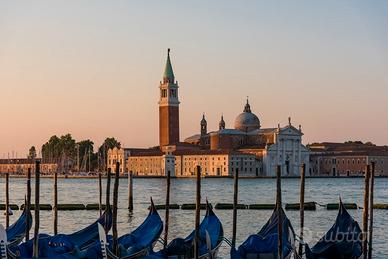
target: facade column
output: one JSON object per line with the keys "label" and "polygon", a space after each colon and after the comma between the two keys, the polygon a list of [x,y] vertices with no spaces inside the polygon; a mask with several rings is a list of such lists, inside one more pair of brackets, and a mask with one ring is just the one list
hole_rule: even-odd
{"label": "facade column", "polygon": [[296,163],[295,154],[296,156],[295,152],[296,154],[295,150],[295,146],[297,143],[298,142],[294,139],[292,139],[292,166],[291,171],[293,175],[297,175],[297,173],[295,169],[297,168]]}
{"label": "facade column", "polygon": [[283,176],[286,169],[285,164],[286,159],[285,155],[286,143],[284,139],[282,139],[282,174]]}
{"label": "facade column", "polygon": [[[300,138],[298,142],[297,140],[298,148],[298,171],[299,173],[299,169],[303,162],[302,163],[301,154],[301,149],[302,145],[301,140]],[[307,171],[307,168],[306,169]]]}

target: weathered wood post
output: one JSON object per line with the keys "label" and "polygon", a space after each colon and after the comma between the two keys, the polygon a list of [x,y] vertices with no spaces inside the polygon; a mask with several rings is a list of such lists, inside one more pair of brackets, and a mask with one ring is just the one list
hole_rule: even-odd
{"label": "weathered wood post", "polygon": [[113,194],[113,220],[112,224],[113,240],[113,250],[115,255],[119,257],[118,242],[117,221],[118,215],[118,193],[119,183],[120,163],[116,162],[115,178]]}
{"label": "weathered wood post", "polygon": [[[26,204],[26,210],[30,210],[31,204],[31,168],[29,167],[27,171],[27,187]],[[29,239],[29,229],[27,226],[25,236],[25,240],[28,241]],[[28,216],[26,219],[26,224],[29,225],[31,224],[30,219]]]}
{"label": "weathered wood post", "polygon": [[10,227],[9,226],[9,171],[8,171],[5,176],[6,176],[6,186],[5,190],[6,194],[5,208],[6,222],[6,228]]}
{"label": "weathered wood post", "polygon": [[368,222],[369,202],[369,192],[370,172],[370,165],[366,165],[365,180],[364,199],[363,222],[363,259],[367,259],[368,251]]}
{"label": "weathered wood post", "polygon": [[373,247],[372,249],[373,231],[373,227],[374,201],[374,187],[375,167],[375,162],[372,162],[371,165],[370,185],[370,193],[369,206],[370,210],[369,215],[370,219],[369,224],[369,237],[368,235],[369,242],[368,259],[371,259],[372,257],[372,253]]}
{"label": "weathered wood post", "polygon": [[283,240],[282,238],[283,234],[283,230],[282,211],[282,206],[281,187],[281,167],[279,164],[277,167],[277,187],[276,192],[277,190],[276,197],[276,206],[278,214],[278,258],[284,259],[283,258]]}
{"label": "weathered wood post", "polygon": [[102,176],[100,171],[98,172],[99,190],[99,212],[101,218],[102,215]]}
{"label": "weathered wood post", "polygon": [[[303,231],[304,225],[304,207],[305,189],[305,177],[306,165],[304,164],[302,164],[301,176],[300,181],[300,238],[302,242],[304,233]],[[301,257],[303,251],[303,247],[302,243],[299,243],[299,248],[298,252]]]}
{"label": "weathered wood post", "polygon": [[39,244],[38,240],[39,228],[40,202],[40,161],[36,161],[35,166],[35,199],[34,220],[35,225],[34,232],[33,253],[33,258],[38,258],[39,256]]}
{"label": "weathered wood post", "polygon": [[169,216],[170,198],[170,193],[171,177],[171,173],[169,169],[167,172],[167,185],[166,190],[165,215],[165,224],[164,237],[164,241],[163,245],[164,249],[166,249],[168,241],[169,222]]}
{"label": "weathered wood post", "polygon": [[54,217],[53,222],[54,235],[57,235],[58,233],[58,191],[57,180],[58,174],[56,170],[55,169],[54,176],[54,196],[53,209],[53,213]]}
{"label": "weathered wood post", "polygon": [[131,212],[132,211],[134,207],[133,206],[133,174],[132,169],[130,172],[129,170],[128,181],[128,208]]}
{"label": "weathered wood post", "polygon": [[233,209],[233,216],[232,235],[232,248],[235,248],[236,244],[237,223],[237,214],[238,196],[238,184],[239,170],[240,169],[236,168],[234,176],[234,190]]}
{"label": "weathered wood post", "polygon": [[199,244],[200,240],[199,233],[200,217],[201,189],[201,168],[198,164],[196,167],[196,204],[195,223],[195,233],[194,252],[194,258],[197,259],[199,258]]}
{"label": "weathered wood post", "polygon": [[[106,195],[106,212],[110,211],[110,194],[111,176],[111,168],[108,168],[107,174],[107,178]],[[107,224],[109,215],[108,214],[110,213],[106,213],[105,216],[105,224],[104,228],[107,235],[109,231]]]}

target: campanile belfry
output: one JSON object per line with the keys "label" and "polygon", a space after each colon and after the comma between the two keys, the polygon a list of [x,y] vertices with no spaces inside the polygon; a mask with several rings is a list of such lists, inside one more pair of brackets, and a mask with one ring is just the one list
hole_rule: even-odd
{"label": "campanile belfry", "polygon": [[159,133],[160,147],[168,145],[172,145],[179,142],[179,105],[180,103],[178,97],[178,83],[175,79],[171,63],[170,56],[170,49],[168,49],[167,58],[163,79],[160,83],[159,117]]}

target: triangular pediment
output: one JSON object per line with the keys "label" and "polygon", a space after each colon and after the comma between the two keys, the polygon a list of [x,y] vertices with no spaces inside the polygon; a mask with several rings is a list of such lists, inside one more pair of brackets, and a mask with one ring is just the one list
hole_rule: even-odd
{"label": "triangular pediment", "polygon": [[294,135],[301,136],[304,134],[298,130],[300,129],[298,129],[291,125],[287,125],[289,126],[286,126],[280,129],[280,130],[279,134],[282,135]]}

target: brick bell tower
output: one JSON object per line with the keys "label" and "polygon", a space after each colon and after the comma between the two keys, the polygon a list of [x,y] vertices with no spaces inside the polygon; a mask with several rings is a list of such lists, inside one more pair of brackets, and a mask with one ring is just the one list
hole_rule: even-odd
{"label": "brick bell tower", "polygon": [[168,49],[167,58],[163,79],[160,83],[159,117],[159,133],[160,147],[171,145],[175,144],[179,142],[179,105],[180,103],[178,99],[178,83],[175,79],[170,59],[170,49]]}

